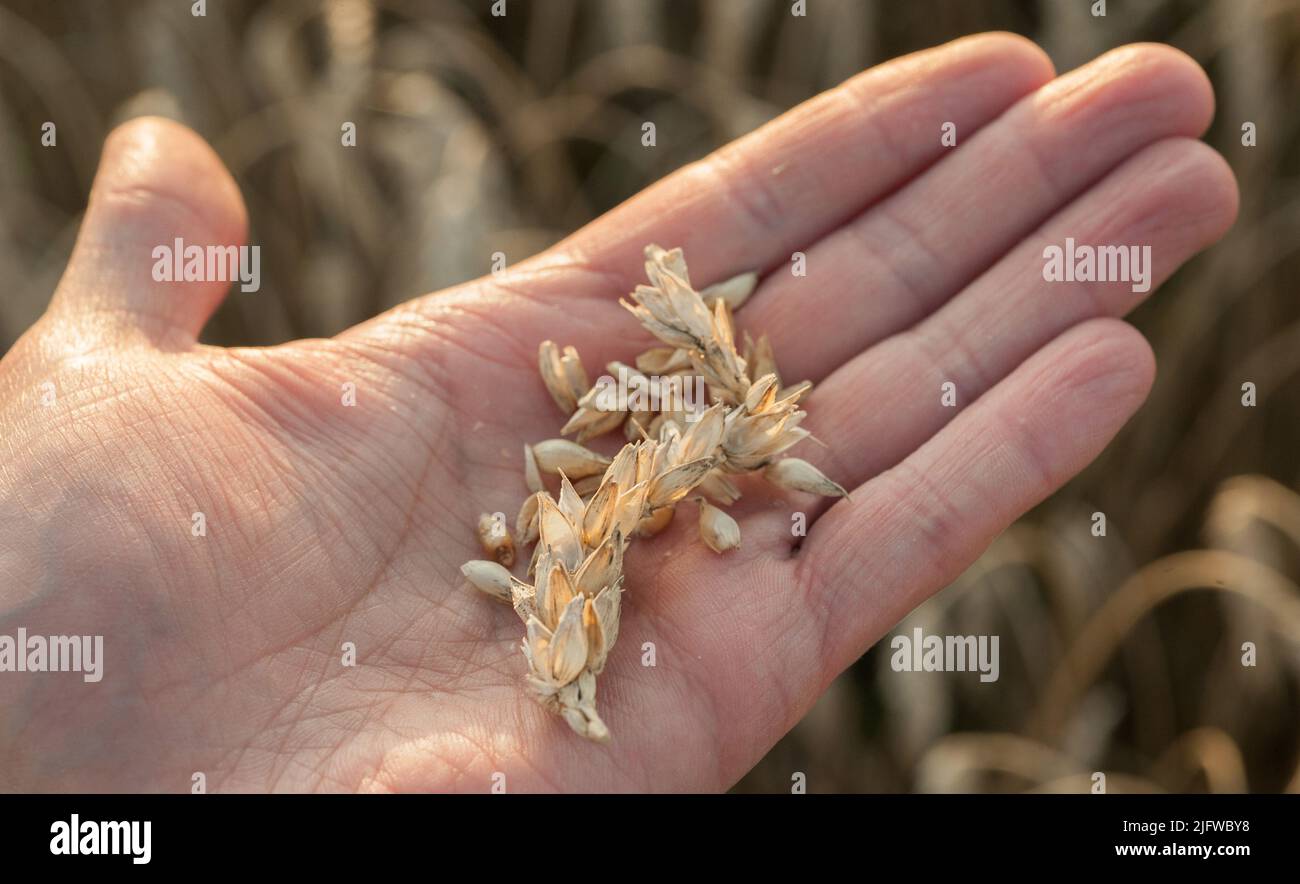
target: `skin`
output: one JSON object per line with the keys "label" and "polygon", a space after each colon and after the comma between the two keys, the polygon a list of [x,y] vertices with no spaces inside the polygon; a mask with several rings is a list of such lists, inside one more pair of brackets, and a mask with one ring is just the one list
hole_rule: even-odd
{"label": "skin", "polygon": [[[494,276],[419,298],[333,338],[265,348],[218,348],[195,343],[225,285],[153,282],[151,248],[163,242],[242,244],[247,215],[235,184],[211,149],[189,129],[156,118],[131,121],[109,136],[75,251],[47,312],[0,361],[0,634],[103,634],[106,674],[94,685],[75,674],[0,674],[0,789],[185,791],[202,771],[209,790],[488,790],[500,771],[509,790],[716,790],[730,787],[806,712],[830,681],[918,604],[959,575],[1006,526],[1089,464],[1142,403],[1155,374],[1151,348],[1121,317],[1145,296],[1124,283],[1043,283],[1042,247],[1052,242],[1151,244],[1157,283],[1232,225],[1238,198],[1229,166],[1197,139],[1214,112],[1209,81],[1191,60],[1167,46],[1125,46],[1057,79],[1044,53],[1016,36],[988,33],[873,68],[654,186],[544,253]],[[669,530],[630,549],[621,639],[601,680],[598,704],[614,738],[607,746],[584,742],[522,690],[521,623],[464,585],[458,565],[480,555],[471,530],[479,511],[514,513],[523,497],[522,443],[556,436],[562,419],[537,377],[536,346],[545,337],[578,347],[589,369],[653,343],[616,302],[642,278],[641,249],[648,242],[684,247],[697,286],[760,267],[766,276],[737,319],[742,328],[769,334],[786,380],[814,379],[806,425],[822,442],[795,449],[853,492],[837,503],[748,482],[737,506],[742,549],[717,557],[696,539],[693,507],[682,507]],[[942,382],[956,383],[958,407],[940,407]],[[791,512],[807,513],[807,537],[791,537]],[[807,277],[787,271],[794,250],[807,253]],[[938,143],[943,122],[956,123],[957,148]],[[207,537],[191,536],[193,512],[206,514]],[[343,642],[356,645],[358,666],[341,666]],[[341,386],[356,384],[356,407],[341,406]],[[641,666],[643,643],[654,642],[657,666]],[[41,405],[43,384],[54,384],[55,403]]]}

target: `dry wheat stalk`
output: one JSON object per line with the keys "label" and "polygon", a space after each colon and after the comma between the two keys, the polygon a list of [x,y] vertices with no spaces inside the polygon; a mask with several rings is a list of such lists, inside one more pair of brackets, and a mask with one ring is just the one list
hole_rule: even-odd
{"label": "dry wheat stalk", "polygon": [[[544,341],[539,348],[539,369],[547,390],[568,419],[561,432],[577,440],[551,439],[524,448],[525,478],[530,494],[521,507],[513,539],[486,515],[480,520],[478,533],[484,548],[496,561],[471,560],[461,568],[469,583],[495,600],[511,604],[527,628],[522,650],[529,666],[527,681],[540,703],[563,716],[576,733],[605,742],[610,734],[595,709],[596,680],[617,638],[623,582],[623,556],[633,537],[655,535],[670,523],[676,504],[697,491],[700,539],[718,554],[740,546],[740,526],[717,505],[731,505],[741,493],[729,475],[758,472],[774,485],[833,497],[847,493],[806,461],[780,455],[810,434],[799,426],[806,413],[796,405],[812,388],[810,381],[783,388],[766,335],[755,342],[746,337],[744,355],[737,351],[731,314],[752,292],[758,276],[750,272],[697,292],[692,288],[682,252],[651,245],[646,248],[648,285],[638,286],[624,306],[665,345],[638,355],[634,367],[613,363],[607,367],[614,376],[620,369],[662,386],[671,393],[629,410],[604,409],[575,349]],[[691,411],[665,380],[703,378],[712,404]],[[622,427],[630,440],[612,460],[586,448],[581,442]],[[536,541],[526,583],[508,573],[516,545]],[[558,498],[546,491],[543,475],[559,476]]]}

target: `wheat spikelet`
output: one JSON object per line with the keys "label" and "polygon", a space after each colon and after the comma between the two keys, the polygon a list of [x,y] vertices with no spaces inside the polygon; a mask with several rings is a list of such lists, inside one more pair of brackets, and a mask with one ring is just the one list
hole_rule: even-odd
{"label": "wheat spikelet", "polygon": [[[846,491],[803,460],[778,457],[810,434],[799,426],[806,414],[797,404],[813,388],[809,381],[783,388],[768,338],[746,339],[743,356],[736,348],[732,313],[756,287],[757,274],[745,273],[699,292],[692,288],[682,251],[646,247],[647,285],[638,286],[624,306],[663,344],[636,356],[635,367],[615,362],[606,366],[612,376],[641,379],[656,395],[632,408],[605,408],[600,383],[592,387],[576,350],[544,340],[539,347],[539,369],[546,388],[567,419],[560,433],[576,440],[552,439],[524,446],[524,474],[529,493],[518,514],[515,533],[519,544],[536,543],[527,572],[532,584],[512,577],[504,566],[514,561],[514,538],[505,553],[499,523],[480,520],[479,533],[484,547],[497,561],[471,561],[461,568],[471,585],[495,600],[509,602],[526,627],[522,648],[528,667],[526,682],[542,705],[563,716],[574,731],[594,741],[608,741],[610,734],[596,710],[596,679],[617,639],[623,586],[623,559],[631,539],[659,534],[671,521],[677,504],[697,491],[700,540],[715,552],[724,553],[741,545],[739,524],[715,504],[730,505],[742,492],[727,476],[758,472],[776,486],[830,496],[846,496]],[[611,459],[585,448],[581,442],[622,427],[629,442]],[[699,377],[707,388],[711,405],[689,404],[672,383]],[[559,492],[554,497],[542,484],[544,475],[559,476]]]}

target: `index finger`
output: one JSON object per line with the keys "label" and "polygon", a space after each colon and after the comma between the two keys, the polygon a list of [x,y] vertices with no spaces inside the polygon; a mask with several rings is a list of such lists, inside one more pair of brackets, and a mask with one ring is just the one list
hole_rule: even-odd
{"label": "index finger", "polygon": [[992,33],[969,37],[881,64],[802,104],[764,126],[667,177],[585,227],[556,247],[556,252],[618,284],[611,297],[631,289],[639,280],[645,243],[684,248],[696,285],[708,284],[748,270],[764,269],[789,259],[793,250],[809,245],[931,165],[948,149],[940,141],[946,124],[952,124],[964,139],[1053,77],[1054,68],[1042,49],[1014,34]]}

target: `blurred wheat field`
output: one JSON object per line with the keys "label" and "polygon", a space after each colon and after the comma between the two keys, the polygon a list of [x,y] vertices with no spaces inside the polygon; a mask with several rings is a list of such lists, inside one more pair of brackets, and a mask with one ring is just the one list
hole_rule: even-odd
{"label": "blurred wheat field", "polygon": [[[1082,0],[811,0],[802,19],[782,0],[508,0],[506,17],[492,17],[489,4],[435,0],[210,0],[201,19],[181,0],[2,0],[0,29],[0,348],[7,349],[44,308],[70,251],[103,139],[115,122],[145,112],[183,120],[211,141],[241,184],[264,260],[261,292],[232,293],[204,334],[210,343],[268,344],[303,336],[327,336],[409,297],[485,274],[496,250],[516,261],[545,247],[662,176],[866,67],[903,53],[983,30],[1010,29],[1040,42],[1062,72],[1126,41],[1161,40],[1187,51],[1211,73],[1219,104],[1208,139],[1234,166],[1242,191],[1241,219],[1225,241],[1193,261],[1131,318],[1153,343],[1161,369],[1151,399],[1097,464],[1005,533],[973,568],[894,630],[1001,636],[1001,680],[984,685],[967,673],[893,673],[887,640],[867,654],[737,788],[742,791],[787,791],[799,771],[812,791],[1084,791],[1099,770],[1113,791],[1300,791],[1300,298],[1300,119],[1300,0],[1112,0],[1103,19]],[[640,149],[641,123],[653,118],[660,133],[656,150]],[[357,148],[339,151],[340,121],[357,123]],[[43,122],[57,122],[57,148],[40,146]],[[1107,537],[1091,536],[1091,513],[1107,514]],[[1257,385],[1258,406],[1242,406],[1242,383]],[[1242,123],[1256,124],[1257,145],[1241,145]],[[1255,644],[1258,665],[1241,665],[1244,642]]]}

